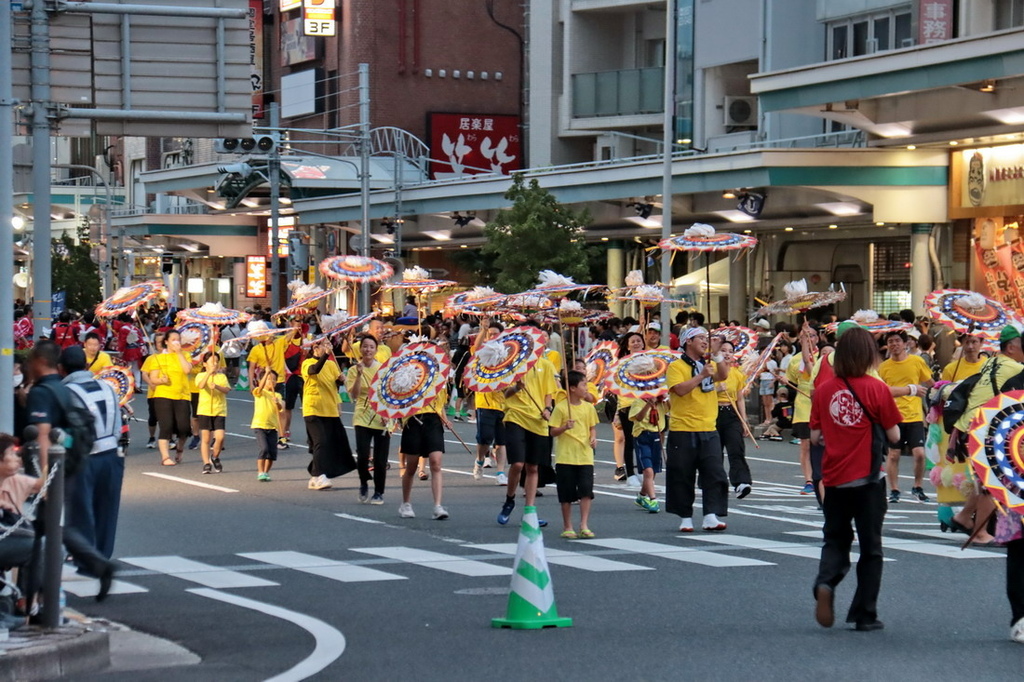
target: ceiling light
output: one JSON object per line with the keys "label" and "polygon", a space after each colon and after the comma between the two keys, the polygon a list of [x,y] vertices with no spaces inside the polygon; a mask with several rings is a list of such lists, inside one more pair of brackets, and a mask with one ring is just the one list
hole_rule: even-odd
{"label": "ceiling light", "polygon": [[789,232],[791,232],[795,229],[792,227],[786,227],[785,226],[784,231]]}
{"label": "ceiling light", "polygon": [[459,247],[464,249],[469,247],[465,244],[463,244],[459,246]]}
{"label": "ceiling light", "polygon": [[422,234],[430,237],[435,240],[440,241],[450,241],[452,237],[451,236],[451,230],[432,230],[430,231],[423,231]]}
{"label": "ceiling light", "polygon": [[886,222],[882,221],[878,221],[874,224],[877,226],[884,226]]}
{"label": "ceiling light", "polygon": [[828,224],[828,229],[837,229],[839,225],[835,224],[830,224],[829,226]]}
{"label": "ceiling light", "polygon": [[830,213],[837,216],[847,216],[858,215],[862,213],[860,205],[852,202],[827,202],[823,203],[818,203],[817,206]]}
{"label": "ceiling light", "polygon": [[279,197],[279,201],[281,204],[290,205],[292,204],[292,199],[288,197]]}
{"label": "ceiling light", "polygon": [[610,240],[609,239],[608,237],[602,237],[601,240],[602,242],[606,242]]}
{"label": "ceiling light", "polygon": [[690,138],[681,138],[676,140],[677,144],[688,145],[692,143],[692,139]]}
{"label": "ceiling light", "polygon": [[916,145],[907,145],[906,149],[909,150],[916,150]]}
{"label": "ceiling light", "polygon": [[737,196],[735,190],[727,190],[722,193],[722,199],[735,199]]}
{"label": "ceiling light", "polygon": [[980,92],[987,93],[993,93],[996,89],[996,85],[995,80],[991,79],[986,79],[983,83],[979,90]]}
{"label": "ceiling light", "polygon": [[954,140],[953,140],[949,142],[950,147],[951,146],[956,146],[960,143],[958,141]]}
{"label": "ceiling light", "polygon": [[721,211],[713,211],[713,213],[734,223],[744,223],[753,222],[757,219],[739,210],[723,210]]}
{"label": "ceiling light", "polygon": [[752,230],[748,229],[746,229],[742,231],[744,232],[742,233],[747,234],[751,234],[752,232]]}

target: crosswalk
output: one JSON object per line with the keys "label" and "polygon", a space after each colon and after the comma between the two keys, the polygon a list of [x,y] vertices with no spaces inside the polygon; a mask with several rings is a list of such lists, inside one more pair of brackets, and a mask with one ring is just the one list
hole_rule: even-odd
{"label": "crosswalk", "polygon": [[[128,566],[114,582],[110,594],[119,595],[145,593],[156,587],[147,579],[153,576],[170,577],[186,585],[217,589],[276,587],[287,581],[288,570],[336,582],[357,584],[409,580],[424,570],[469,578],[509,577],[516,550],[516,543],[460,544],[461,553],[443,552],[408,546],[358,547],[345,550],[353,555],[342,560],[289,550],[241,553],[229,556],[230,565],[216,565],[177,555],[128,557],[119,560]],[[551,537],[545,552],[549,565],[570,571],[600,574],[659,570],[681,563],[716,569],[759,568],[777,565],[770,559],[780,556],[816,561],[820,558],[820,530],[790,531],[791,541],[739,535],[702,533],[673,535],[660,542],[616,537],[563,542]],[[1002,552],[983,549],[962,549],[954,542],[942,542],[934,531],[902,530],[898,532],[918,537],[887,535],[883,538],[887,561],[897,561],[906,554],[960,560],[1002,558]],[[98,592],[98,581],[84,577],[65,567],[64,590],[78,597],[92,597]]]}

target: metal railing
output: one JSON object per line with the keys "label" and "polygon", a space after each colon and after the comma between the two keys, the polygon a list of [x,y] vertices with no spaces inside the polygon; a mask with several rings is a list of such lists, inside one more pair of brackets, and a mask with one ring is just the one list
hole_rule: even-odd
{"label": "metal railing", "polygon": [[576,74],[572,75],[572,115],[575,118],[654,114],[663,112],[664,71],[662,67],[639,68]]}

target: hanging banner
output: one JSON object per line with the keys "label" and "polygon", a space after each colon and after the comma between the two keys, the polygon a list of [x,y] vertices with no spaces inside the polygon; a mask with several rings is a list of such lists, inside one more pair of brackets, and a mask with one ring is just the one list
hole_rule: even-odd
{"label": "hanging banner", "polygon": [[918,45],[924,45],[946,41],[953,39],[953,23],[954,19],[953,0],[919,0],[918,17]]}
{"label": "hanging banner", "polygon": [[[1001,219],[986,218],[975,220],[974,240],[977,270],[985,284],[989,297],[1014,310],[1024,310],[1024,281],[1014,267],[1014,247],[1004,241],[1004,232]],[[1024,258],[1024,250],[1015,259]]]}
{"label": "hanging banner", "polygon": [[263,64],[264,64],[263,7],[263,0],[249,0],[249,14],[250,60],[252,95],[252,119],[261,119],[265,118]]}

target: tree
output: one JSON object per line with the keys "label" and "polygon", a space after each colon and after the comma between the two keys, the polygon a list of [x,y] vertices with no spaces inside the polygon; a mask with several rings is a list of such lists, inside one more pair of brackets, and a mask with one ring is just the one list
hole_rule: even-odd
{"label": "tree", "polygon": [[[52,292],[65,291],[66,307],[80,312],[92,310],[101,300],[101,283],[98,266],[92,259],[91,246],[87,241],[81,240],[77,242],[66,233],[52,241]],[[80,232],[80,238],[84,235]]]}
{"label": "tree", "polygon": [[526,184],[521,174],[514,174],[511,186],[504,196],[513,203],[511,208],[501,210],[494,219],[485,226],[484,231],[487,241],[482,250],[483,256],[493,258],[494,270],[494,288],[509,294],[535,286],[539,271],[546,268],[586,283],[590,273],[588,251],[582,232],[590,216],[585,212],[576,212],[559,203],[551,193],[541,187],[535,179]]}

